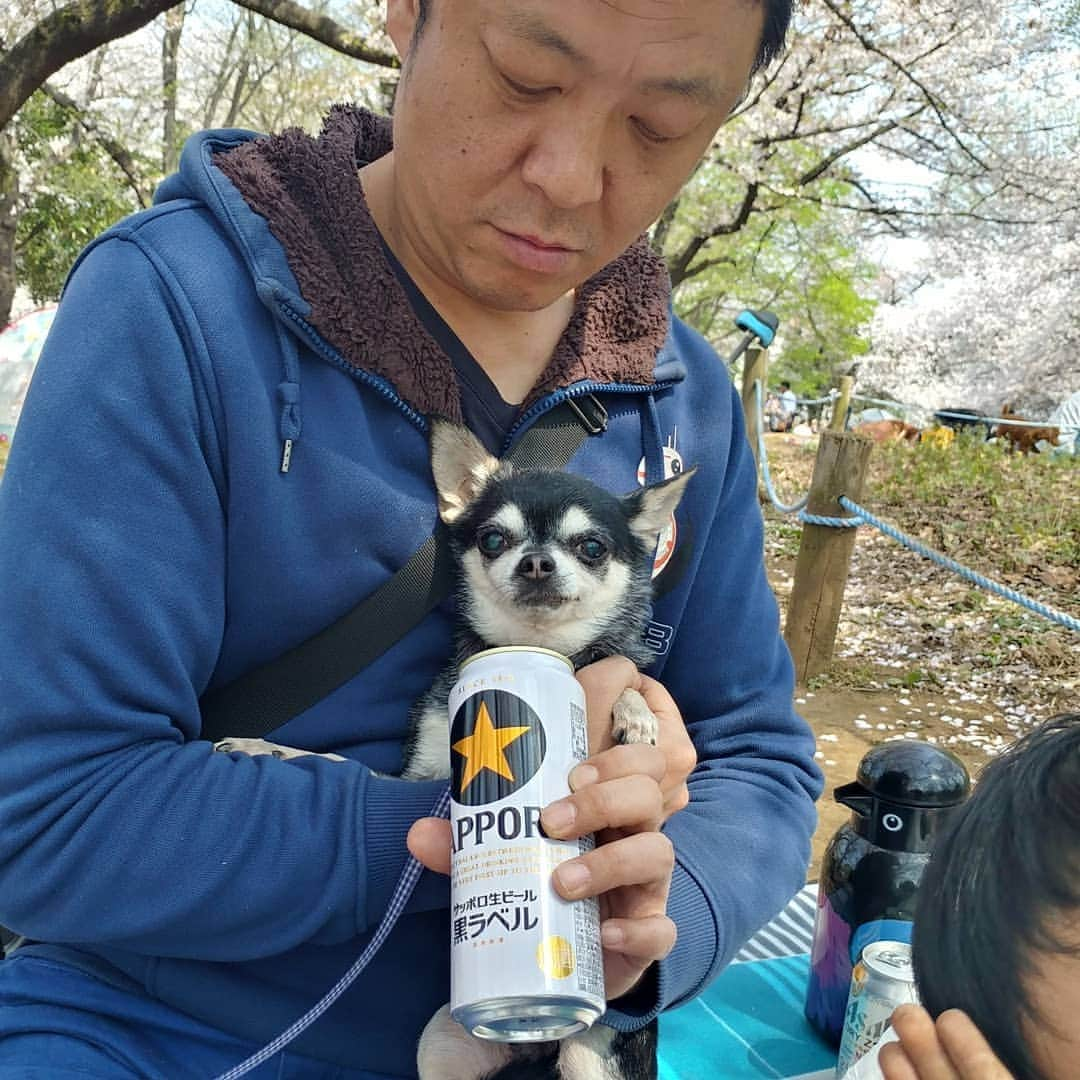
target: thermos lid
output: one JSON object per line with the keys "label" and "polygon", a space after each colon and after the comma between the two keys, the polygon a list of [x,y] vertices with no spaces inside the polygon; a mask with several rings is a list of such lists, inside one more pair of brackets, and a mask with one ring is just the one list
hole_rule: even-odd
{"label": "thermos lid", "polygon": [[970,777],[962,761],[954,754],[938,745],[905,739],[878,744],[865,754],[857,769],[857,782],[868,793],[883,802],[921,808],[940,808],[953,806],[965,800],[970,787]]}

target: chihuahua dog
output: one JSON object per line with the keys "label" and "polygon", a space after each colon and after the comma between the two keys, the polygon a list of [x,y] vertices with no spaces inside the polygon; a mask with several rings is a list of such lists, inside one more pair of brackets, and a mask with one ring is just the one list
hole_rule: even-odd
{"label": "chihuahua dog", "polygon": [[[411,711],[401,776],[410,780],[449,778],[451,770],[446,703],[462,662],[481,650],[509,645],[542,646],[567,655],[576,669],[607,656],[623,655],[642,667],[652,659],[643,637],[650,610],[652,554],[659,534],[680,501],[693,470],[618,498],[583,477],[547,470],[521,470],[490,455],[468,429],[437,419],[431,428],[431,459],[440,517],[447,526],[456,573],[458,621],[454,657]],[[645,1080],[656,1076],[656,1022],[635,1033],[619,1033],[600,1024],[558,1042],[522,1045],[476,1039],[451,1019],[446,1005],[426,1025],[418,1049],[418,1071],[422,1080]],[[613,707],[613,737],[620,743],[656,742],[657,722],[641,694],[627,688]],[[221,750],[291,757],[305,753],[259,740],[226,739],[215,745]]]}

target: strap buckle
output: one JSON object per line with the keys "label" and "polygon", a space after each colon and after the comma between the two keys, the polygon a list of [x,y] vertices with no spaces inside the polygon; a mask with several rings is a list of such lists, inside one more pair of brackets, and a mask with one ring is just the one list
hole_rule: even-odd
{"label": "strap buckle", "polygon": [[603,433],[607,429],[608,417],[608,412],[598,398],[590,394],[583,397],[581,401],[590,403],[590,407],[593,415],[589,417],[573,398],[568,397],[564,400],[574,413],[588,435],[593,436]]}

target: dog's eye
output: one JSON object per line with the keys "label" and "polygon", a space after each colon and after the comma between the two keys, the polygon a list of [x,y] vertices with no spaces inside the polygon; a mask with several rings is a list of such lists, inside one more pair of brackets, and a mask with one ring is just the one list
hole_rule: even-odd
{"label": "dog's eye", "polygon": [[495,556],[506,550],[507,542],[503,533],[496,529],[484,529],[477,536],[477,546],[482,553],[489,556]]}
{"label": "dog's eye", "polygon": [[579,555],[587,561],[594,562],[602,559],[607,552],[606,545],[600,540],[594,537],[587,537],[578,543],[577,548]]}

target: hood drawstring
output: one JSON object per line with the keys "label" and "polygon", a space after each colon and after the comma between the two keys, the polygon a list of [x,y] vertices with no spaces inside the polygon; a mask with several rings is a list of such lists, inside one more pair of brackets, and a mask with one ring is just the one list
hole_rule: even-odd
{"label": "hood drawstring", "polygon": [[[664,445],[659,416],[654,393],[650,391],[640,405],[644,470],[644,485],[648,486],[659,482],[665,478]],[[647,556],[650,566],[654,563],[655,551],[649,551]],[[648,624],[652,625],[652,603],[650,602]],[[646,642],[651,644],[647,631]]]}
{"label": "hood drawstring", "polygon": [[282,474],[289,473],[294,442],[299,439],[302,430],[300,371],[298,347],[295,337],[289,333],[282,320],[281,306],[284,300],[284,291],[276,281],[261,278],[255,286],[261,301],[271,310],[281,354],[283,379],[277,384],[277,392],[281,407],[279,422],[279,432],[282,442],[282,455],[279,468]]}
{"label": "hood drawstring", "polygon": [[664,441],[654,393],[649,392],[641,407],[642,421],[642,440],[645,469],[645,484],[649,485],[657,483],[665,479],[664,455]]}

